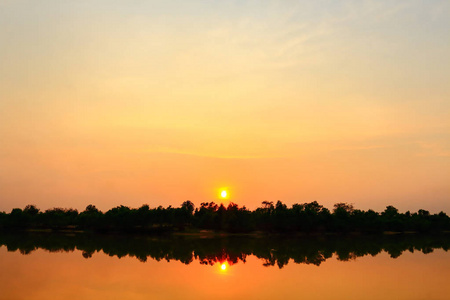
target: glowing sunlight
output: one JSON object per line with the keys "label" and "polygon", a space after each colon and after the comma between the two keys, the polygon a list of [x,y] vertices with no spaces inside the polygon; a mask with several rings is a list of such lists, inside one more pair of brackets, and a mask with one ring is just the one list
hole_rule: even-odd
{"label": "glowing sunlight", "polygon": [[220,269],[223,273],[224,272],[227,270],[227,263],[226,262],[222,262],[224,263],[220,264]]}
{"label": "glowing sunlight", "polygon": [[229,199],[230,195],[229,190],[228,188],[220,188],[218,192],[218,196],[220,200],[221,199],[224,200]]}

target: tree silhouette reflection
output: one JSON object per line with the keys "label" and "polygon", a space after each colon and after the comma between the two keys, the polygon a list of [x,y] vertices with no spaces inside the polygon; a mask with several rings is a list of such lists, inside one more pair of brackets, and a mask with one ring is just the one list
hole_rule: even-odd
{"label": "tree silhouette reflection", "polygon": [[0,233],[0,246],[6,246],[8,251],[18,251],[25,256],[40,248],[50,252],[72,252],[76,250],[81,251],[82,256],[87,259],[100,252],[110,256],[121,258],[127,256],[136,258],[142,262],[152,259],[158,261],[178,261],[186,265],[194,262],[198,262],[203,265],[221,265],[225,263],[229,266],[239,263],[245,263],[248,256],[252,255],[260,259],[264,266],[277,266],[281,269],[290,262],[298,264],[310,264],[319,266],[328,259],[334,256],[341,261],[350,261],[366,255],[374,256],[382,252],[387,252],[392,258],[396,258],[406,251],[413,252],[417,251],[427,254],[432,252],[436,249],[442,249],[446,251],[450,248],[450,234],[430,235],[425,236],[415,234],[362,236],[358,237],[342,236],[301,237],[289,238],[280,236],[260,237],[230,237],[212,238],[172,237],[160,238],[141,236],[129,236],[81,234],[27,233],[18,234]]}

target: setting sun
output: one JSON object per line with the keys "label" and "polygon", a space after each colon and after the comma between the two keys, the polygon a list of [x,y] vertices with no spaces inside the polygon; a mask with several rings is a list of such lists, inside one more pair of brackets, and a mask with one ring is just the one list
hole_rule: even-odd
{"label": "setting sun", "polygon": [[226,190],[222,190],[220,194],[222,198],[227,198],[227,191]]}

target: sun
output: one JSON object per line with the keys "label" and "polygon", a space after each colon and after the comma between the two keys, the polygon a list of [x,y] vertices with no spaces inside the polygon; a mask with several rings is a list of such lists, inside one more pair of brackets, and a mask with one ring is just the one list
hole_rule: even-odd
{"label": "sun", "polygon": [[225,197],[226,199],[228,194],[226,190],[222,190],[220,193],[220,196],[225,199]]}
{"label": "sun", "polygon": [[217,198],[222,201],[229,200],[230,198],[230,189],[228,187],[224,186],[222,186],[222,187],[216,190],[217,194]]}

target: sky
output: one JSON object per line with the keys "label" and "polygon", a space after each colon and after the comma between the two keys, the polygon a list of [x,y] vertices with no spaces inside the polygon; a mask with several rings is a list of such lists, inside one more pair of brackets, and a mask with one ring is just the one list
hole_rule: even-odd
{"label": "sky", "polygon": [[355,208],[381,211],[390,204],[402,211],[423,209],[450,212],[450,2],[437,0],[381,1],[156,1],[44,0],[40,1],[0,0],[0,212],[35,203],[39,208],[72,207],[81,210],[91,203],[104,210],[120,205],[138,207],[145,203],[151,206],[178,206],[187,199],[199,204],[206,201],[220,202],[219,191],[227,188],[230,201],[255,209],[264,201],[282,201],[288,205],[316,201],[330,209],[337,202],[353,203]]}

